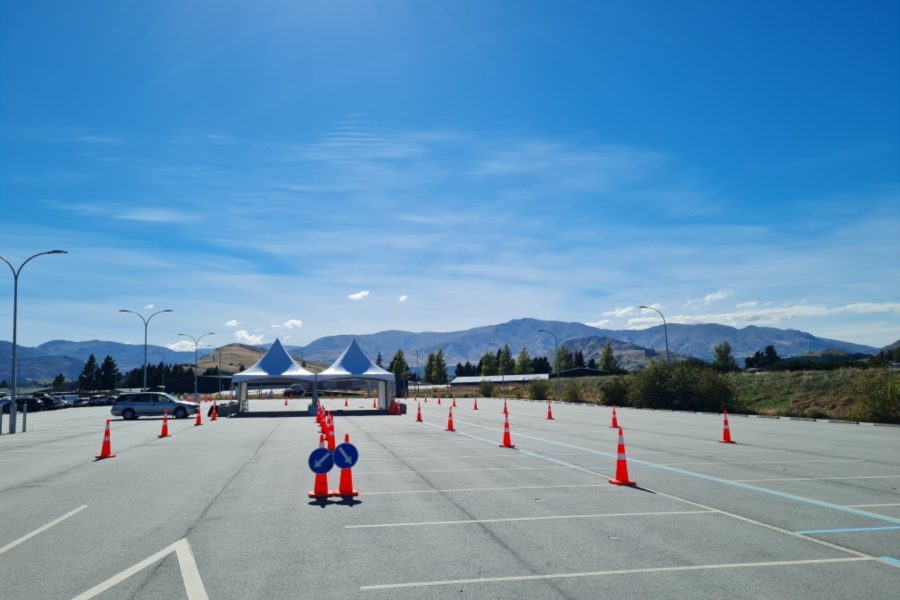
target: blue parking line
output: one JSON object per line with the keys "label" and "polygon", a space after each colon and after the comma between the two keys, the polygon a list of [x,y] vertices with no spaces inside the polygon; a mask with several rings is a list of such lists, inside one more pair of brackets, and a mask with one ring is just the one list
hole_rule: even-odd
{"label": "blue parking line", "polygon": [[795,531],[795,533],[803,535],[822,534],[854,532],[888,531],[893,530],[900,530],[900,526],[892,526],[888,527],[873,527],[851,528],[826,529],[818,530]]}
{"label": "blue parking line", "polygon": [[900,560],[887,556],[883,556],[878,559],[884,562],[893,566],[900,567]]}
{"label": "blue parking line", "polygon": [[[629,462],[701,479],[778,497],[815,506],[884,522],[900,525],[900,519],[890,517],[800,496],[734,481],[640,460],[630,460]],[[594,450],[574,445],[520,433],[516,433],[514,437],[528,439],[578,450],[601,456],[615,458],[616,454]],[[464,423],[483,429],[493,430],[496,428],[480,425],[467,421]]]}

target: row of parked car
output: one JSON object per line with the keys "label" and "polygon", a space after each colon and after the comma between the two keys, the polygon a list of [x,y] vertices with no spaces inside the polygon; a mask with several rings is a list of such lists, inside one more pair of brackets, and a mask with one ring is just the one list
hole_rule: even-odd
{"label": "row of parked car", "polygon": [[[96,406],[113,405],[116,399],[112,396],[98,395],[87,397],[81,397],[76,394],[49,394],[40,393],[24,397],[17,397],[16,402],[20,412],[27,403],[27,412],[37,412],[45,410],[55,410],[74,407],[87,406]],[[4,414],[9,413],[10,399],[8,395],[4,395],[0,400],[0,405]]]}

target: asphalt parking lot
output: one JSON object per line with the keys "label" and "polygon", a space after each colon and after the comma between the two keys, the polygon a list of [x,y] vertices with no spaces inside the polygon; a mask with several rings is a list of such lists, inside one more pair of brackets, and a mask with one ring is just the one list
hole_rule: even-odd
{"label": "asphalt parking lot", "polygon": [[[236,599],[353,598],[753,598],[894,598],[900,581],[900,428],[730,416],[734,444],[721,444],[721,415],[619,409],[630,473],[638,487],[610,486],[616,465],[617,430],[611,428],[609,407],[554,404],[552,422],[543,403],[508,400],[513,449],[499,447],[503,426],[501,399],[459,400],[454,413],[455,434],[446,431],[449,401],[421,403],[424,421],[417,424],[415,400],[405,416],[341,416],[342,398],[325,402],[335,413],[338,441],[348,432],[361,455],[352,473],[359,497],[318,502],[306,497],[314,482],[306,460],[319,441],[314,419],[281,415],[281,401],[253,401],[254,412],[276,409],[269,416],[223,419],[196,428],[191,420],[169,421],[171,437],[159,440],[160,419],[111,422],[113,459],[95,461],[109,408],[85,408],[29,415],[29,433],[0,436],[0,598],[140,598]],[[291,400],[289,409],[303,410],[308,400]],[[337,488],[337,470],[331,471],[329,486]],[[350,400],[351,408],[365,408],[364,400]]]}

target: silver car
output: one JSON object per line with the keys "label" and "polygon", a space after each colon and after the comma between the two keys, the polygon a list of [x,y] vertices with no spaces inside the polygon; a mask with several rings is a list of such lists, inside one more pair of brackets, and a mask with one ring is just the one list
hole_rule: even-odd
{"label": "silver car", "polygon": [[137,393],[128,393],[120,395],[111,410],[112,416],[120,416],[127,420],[136,419],[141,416],[163,416],[164,412],[171,416],[180,419],[196,414],[199,406],[193,402],[180,400],[166,393],[158,392],[139,392]]}

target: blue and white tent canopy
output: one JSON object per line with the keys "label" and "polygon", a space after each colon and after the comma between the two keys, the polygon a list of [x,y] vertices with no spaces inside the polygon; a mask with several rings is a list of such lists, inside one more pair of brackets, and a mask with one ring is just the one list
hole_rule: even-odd
{"label": "blue and white tent canopy", "polygon": [[319,381],[360,378],[379,380],[387,382],[395,382],[394,374],[376,365],[360,348],[354,339],[345,350],[335,361],[332,365],[317,375]]}
{"label": "blue and white tent canopy", "polygon": [[234,375],[232,379],[233,384],[244,383],[263,383],[282,384],[298,382],[313,382],[316,376],[296,362],[286,351],[279,339],[276,339],[265,355],[251,367]]}

